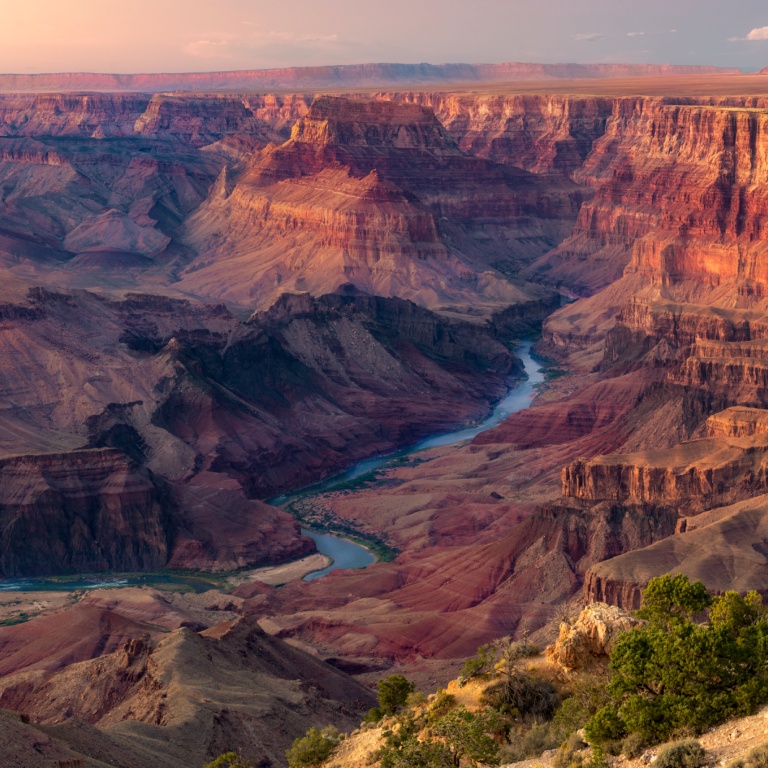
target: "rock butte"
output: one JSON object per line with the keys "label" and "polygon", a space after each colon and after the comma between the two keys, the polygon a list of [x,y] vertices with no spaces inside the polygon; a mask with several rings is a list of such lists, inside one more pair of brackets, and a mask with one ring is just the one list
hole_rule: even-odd
{"label": "rock butte", "polygon": [[[639,70],[501,69],[495,75],[463,69],[466,79],[614,74],[618,79],[395,89],[401,78],[454,77],[457,71],[344,69],[336,95],[318,81],[336,70],[260,74],[261,83],[288,82],[294,92],[151,93],[167,80],[139,78],[122,84],[130,93],[3,94],[0,98],[0,352],[0,569],[5,576],[92,570],[179,568],[226,570],[291,560],[312,550],[292,516],[259,500],[484,414],[519,369],[510,341],[544,326],[538,349],[569,374],[552,379],[533,405],[464,445],[432,450],[353,490],[309,499],[323,514],[399,548],[396,561],[275,588],[255,581],[193,598],[134,589],[89,595],[75,606],[0,630],[0,705],[24,711],[30,723],[2,716],[0,730],[20,742],[45,735],[56,759],[118,753],[132,743],[136,763],[186,764],[188,753],[169,747],[168,734],[194,732],[193,749],[214,757],[243,721],[262,734],[289,704],[345,726],[358,716],[336,708],[357,687],[340,669],[371,681],[397,662],[422,679],[449,678],[456,664],[495,636],[549,625],[561,603],[582,598],[631,609],[654,575],[682,571],[714,590],[765,588],[768,424],[768,277],[766,266],[765,77],[667,71],[668,77],[632,78]],[[219,686],[205,655],[220,658],[225,677],[253,685],[271,675],[266,702],[243,705],[188,692]],[[207,91],[231,82],[226,72],[187,81]],[[255,649],[270,661],[263,669],[244,668],[237,655]],[[586,631],[575,644],[595,655],[605,633]],[[183,722],[167,720],[163,693],[189,715]],[[115,81],[89,75],[77,88],[116,89]],[[257,756],[279,762],[283,743],[273,738]],[[186,659],[200,672],[171,689]],[[295,647],[332,661],[334,671]],[[67,80],[29,80],[66,88]],[[73,701],[75,684],[88,693]]]}

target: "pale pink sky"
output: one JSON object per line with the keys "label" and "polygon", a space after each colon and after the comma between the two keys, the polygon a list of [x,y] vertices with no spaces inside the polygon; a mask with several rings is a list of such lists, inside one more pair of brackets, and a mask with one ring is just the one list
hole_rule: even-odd
{"label": "pale pink sky", "polygon": [[610,61],[713,64],[757,69],[768,65],[768,4],[761,0],[481,0],[186,0],[0,0],[0,72],[103,71],[113,72],[200,71],[386,61],[409,62],[583,61]]}

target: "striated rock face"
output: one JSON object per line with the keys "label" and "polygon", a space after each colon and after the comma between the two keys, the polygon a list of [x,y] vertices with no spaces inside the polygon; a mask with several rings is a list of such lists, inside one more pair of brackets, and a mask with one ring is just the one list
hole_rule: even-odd
{"label": "striated rock face", "polygon": [[0,459],[0,572],[5,578],[23,575],[41,575],[56,572],[100,570],[132,571],[137,570],[158,570],[167,562],[172,536],[172,527],[167,505],[161,492],[148,475],[118,451],[111,449],[98,449],[56,455],[24,456]]}
{"label": "striated rock face", "polygon": [[753,437],[712,437],[688,442],[668,450],[622,455],[607,455],[575,461],[562,470],[562,495],[590,502],[609,500],[630,503],[666,504],[690,511],[713,505],[715,500],[731,494],[733,499],[767,490],[766,463],[768,459],[768,444],[763,436]]}
{"label": "striated rock face", "polygon": [[0,458],[0,574],[3,578],[97,571],[156,571],[166,567],[230,570],[286,560],[314,551],[311,541],[300,536],[298,523],[286,513],[255,501],[247,501],[235,490],[171,487],[112,447],[55,454]]}
{"label": "striated rock face", "polygon": [[768,434],[768,410],[742,407],[732,407],[720,413],[712,415],[706,420],[706,429],[708,437],[744,437]]}
{"label": "striated rock face", "polygon": [[643,623],[615,606],[593,601],[574,620],[560,623],[559,636],[555,643],[546,649],[547,658],[568,672],[588,670],[598,667],[606,668],[613,647],[621,634]]}
{"label": "striated rock face", "polygon": [[534,267],[552,271],[552,279],[571,280],[577,290],[587,291],[602,287],[619,277],[624,269],[665,286],[691,278],[708,286],[736,280],[747,290],[761,291],[765,281],[762,270],[762,222],[768,202],[764,193],[765,162],[757,148],[766,129],[765,103],[760,100],[708,99],[695,104],[693,99],[646,98],[642,99],[617,99],[603,135],[597,140],[581,168],[574,172],[574,179],[598,190],[593,200],[582,208],[572,236]]}
{"label": "striated rock face", "polygon": [[611,603],[627,610],[640,608],[642,591],[652,577],[667,574],[683,573],[693,580],[701,580],[710,591],[718,594],[732,589],[743,593],[754,589],[764,595],[768,565],[765,550],[765,542],[768,538],[765,495],[730,506],[714,509],[689,520],[687,530],[638,551],[628,552],[605,562],[594,565],[586,575],[584,588],[587,599]]}
{"label": "striated rock face", "polygon": [[607,123],[614,110],[614,99],[531,94],[521,95],[456,94],[441,92],[421,92],[403,93],[383,93],[380,98],[412,102],[432,109],[453,139],[463,151],[498,162],[513,165],[535,173],[547,174],[558,173],[570,177],[582,167],[594,144],[605,132]]}
{"label": "striated rock face", "polygon": [[345,98],[324,96],[316,99],[307,114],[295,124],[291,134],[291,140],[296,143],[323,145],[341,145],[348,147],[415,149],[444,151],[453,149],[445,129],[432,110],[412,104],[401,104],[378,101],[353,100]]}
{"label": "striated rock face", "polygon": [[417,105],[321,97],[295,126],[290,141],[281,146],[269,148],[251,160],[232,187],[222,178],[185,228],[184,243],[202,255],[182,272],[182,285],[190,291],[268,306],[284,291],[307,290],[317,296],[348,282],[370,293],[407,298],[429,307],[456,304],[506,305],[544,296],[542,290],[508,280],[524,264],[563,238],[578,210],[584,193],[569,182],[548,180],[462,153],[431,112]]}

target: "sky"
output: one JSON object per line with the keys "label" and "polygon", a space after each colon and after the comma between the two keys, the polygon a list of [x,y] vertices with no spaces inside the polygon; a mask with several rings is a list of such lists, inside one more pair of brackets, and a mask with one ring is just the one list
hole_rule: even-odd
{"label": "sky", "polygon": [[0,0],[0,73],[74,72],[185,72],[376,62],[601,62],[700,64],[758,69],[768,66],[768,2],[764,0],[281,0]]}

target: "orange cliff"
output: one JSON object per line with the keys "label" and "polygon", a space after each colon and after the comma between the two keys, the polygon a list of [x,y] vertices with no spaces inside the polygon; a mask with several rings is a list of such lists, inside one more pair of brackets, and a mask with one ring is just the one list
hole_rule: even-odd
{"label": "orange cliff", "polygon": [[583,165],[572,173],[575,180],[597,190],[594,198],[581,209],[573,234],[556,249],[531,267],[553,280],[570,281],[579,292],[595,291],[621,276],[624,269],[662,286],[690,279],[714,285],[737,279],[747,289],[760,290],[767,277],[761,272],[763,220],[768,203],[763,184],[768,168],[759,147],[768,122],[765,101],[755,98],[674,99],[669,98],[617,99],[603,135],[595,142]]}
{"label": "orange cliff", "polygon": [[568,181],[552,180],[465,154],[459,149],[431,110],[415,105],[321,97],[295,126],[290,141],[254,156],[231,185],[223,177],[184,229],[183,242],[203,255],[182,272],[182,286],[203,295],[215,294],[242,303],[247,297],[266,307],[286,290],[307,290],[317,295],[349,282],[373,294],[402,296],[427,306],[482,304],[498,307],[544,297],[547,292],[513,279],[520,267],[561,239],[568,230],[586,193]]}

